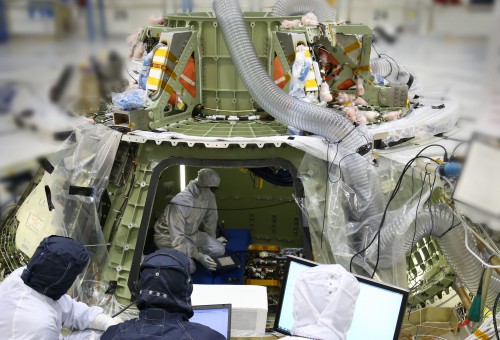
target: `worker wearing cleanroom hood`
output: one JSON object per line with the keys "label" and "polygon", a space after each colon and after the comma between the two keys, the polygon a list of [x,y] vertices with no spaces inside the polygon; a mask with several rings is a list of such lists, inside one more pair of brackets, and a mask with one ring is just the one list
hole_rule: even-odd
{"label": "worker wearing cleanroom hood", "polygon": [[19,268],[11,273],[0,285],[0,338],[11,340],[51,340],[62,339],[61,332],[62,327],[80,330],[90,328],[98,330],[104,330],[108,327],[117,323],[109,316],[103,314],[102,307],[89,307],[84,303],[75,301],[66,293],[77,277],[87,265],[90,256],[82,245],[70,238],[57,236],[51,236],[42,240],[26,267]]}
{"label": "worker wearing cleanroom hood", "polygon": [[[224,244],[216,238],[217,219],[218,219],[215,191],[220,183],[220,177],[214,170],[205,168],[200,170],[196,179],[190,182],[184,190],[175,196],[167,206],[163,214],[155,224],[154,240],[157,247],[173,248],[187,255],[191,262],[190,272],[197,270],[193,258],[210,270],[216,270],[216,264],[213,258],[224,255],[225,249]],[[199,231],[200,224],[204,224],[204,232]]]}
{"label": "worker wearing cleanroom hood", "polygon": [[304,339],[329,340],[344,340],[352,322],[356,301],[360,291],[359,284],[356,278],[339,265],[321,265],[307,269],[297,277],[294,293],[293,311],[294,321],[291,332],[292,336],[286,337],[281,340]]}
{"label": "worker wearing cleanroom hood", "polygon": [[101,340],[161,340],[165,339],[186,340],[224,340],[225,336],[204,325],[188,321],[194,315],[191,303],[191,296],[193,288],[189,272],[190,261],[184,254],[172,249],[161,248],[155,252],[146,256],[140,267],[137,306],[139,310],[139,317],[111,327],[101,336]]}

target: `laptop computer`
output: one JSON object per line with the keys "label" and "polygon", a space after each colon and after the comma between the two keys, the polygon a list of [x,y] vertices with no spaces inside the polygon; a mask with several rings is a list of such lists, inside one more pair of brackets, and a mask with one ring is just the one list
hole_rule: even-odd
{"label": "laptop computer", "polygon": [[216,305],[207,305],[193,306],[194,315],[189,321],[199,323],[211,328],[224,336],[229,340],[230,339],[231,321],[231,304],[220,304]]}

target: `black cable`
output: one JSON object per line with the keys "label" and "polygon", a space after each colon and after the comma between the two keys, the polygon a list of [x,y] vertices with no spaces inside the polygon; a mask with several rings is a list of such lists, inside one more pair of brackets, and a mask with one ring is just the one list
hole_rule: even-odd
{"label": "black cable", "polygon": [[468,141],[464,141],[460,142],[460,143],[456,145],[451,154],[450,158],[453,159],[456,151],[460,146],[464,144],[469,143]]}
{"label": "black cable", "polygon": [[[328,141],[327,152],[327,162],[326,177],[325,196],[324,211],[323,218],[322,229],[320,237],[320,249],[322,249],[323,238],[326,220],[327,202],[328,198],[328,194],[329,184],[328,186],[329,178],[330,166],[328,166],[329,162],[329,151],[331,143],[329,142]],[[337,148],[336,153],[334,159],[334,161],[337,156],[339,147],[336,143]],[[332,159],[332,163],[333,165],[333,161]]]}
{"label": "black cable", "polygon": [[428,176],[428,175],[427,171],[424,176],[423,183],[421,187],[420,193],[416,208],[415,214],[414,227],[414,231],[411,245],[410,250],[410,255],[413,248],[415,239],[417,228],[417,222],[418,212],[420,204],[424,189],[426,177]]}
{"label": "black cable", "polygon": [[[434,190],[437,177],[437,167],[434,173],[434,180],[432,184],[431,184],[430,180],[430,176],[428,176],[428,182],[430,190],[430,195],[431,197]],[[429,232],[429,236],[431,236],[435,225],[434,224],[434,218],[431,207],[429,204],[427,206],[428,208],[431,220],[431,229]]]}
{"label": "black cable", "polygon": [[500,293],[499,293],[496,298],[493,307],[493,317],[492,315],[496,339],[499,340],[500,340],[500,338],[498,334],[498,330],[496,318],[497,311],[496,311],[499,299],[500,299]]}
{"label": "black cable", "polygon": [[132,302],[125,307],[123,309],[116,313],[111,316],[113,318],[114,318],[121,314],[133,305],[136,304],[137,301],[133,301],[135,302]]}
{"label": "black cable", "polygon": [[359,153],[355,153],[357,152],[346,155],[340,159],[338,166],[339,168],[339,178],[334,181],[332,181],[328,176],[328,179],[332,185],[333,184],[337,183],[341,180],[342,176],[341,162],[346,158],[350,156],[358,154]]}
{"label": "black cable", "polygon": [[355,257],[361,254],[369,248],[377,238],[378,241],[377,252],[377,258],[374,270],[371,276],[373,278],[378,267],[380,256],[380,233],[385,221],[388,209],[390,204],[397,194],[400,188],[405,174],[411,166],[415,160],[419,158],[423,158],[428,159],[438,164],[438,162],[429,157],[423,156],[417,156],[407,162],[393,190],[386,206],[378,229],[375,235],[370,242],[366,247],[355,254],[351,257],[350,262],[349,268],[352,273],[352,264]]}
{"label": "black cable", "polygon": [[[372,239],[370,243],[363,249],[357,253],[352,256],[350,262],[350,272],[352,272],[352,263],[354,258],[362,253],[368,249],[373,243],[378,236],[379,238],[380,231],[384,223],[388,208],[393,199],[399,190],[404,175],[413,162],[417,159],[413,158],[406,164],[395,186],[383,213],[379,228],[375,235]],[[376,267],[378,266],[379,252],[377,252],[377,262]]]}
{"label": "black cable", "polygon": [[460,225],[462,223],[461,222],[457,223],[458,224],[452,226],[441,235],[437,237],[439,238],[442,238],[444,236],[449,232]]}
{"label": "black cable", "polygon": [[379,58],[381,57],[381,56],[376,49],[373,42],[372,41],[372,46]]}
{"label": "black cable", "polygon": [[448,160],[448,156],[447,151],[445,147],[439,144],[432,144],[427,146],[421,150],[420,151],[416,156],[417,157],[421,155],[423,151],[432,147],[439,147],[443,149],[444,151],[444,155],[443,160],[446,162]]}
{"label": "black cable", "polygon": [[[399,79],[399,76],[401,72],[401,68],[402,68],[396,60],[392,57],[386,54],[380,54],[379,57],[384,56],[389,59],[393,61],[396,65],[398,69],[396,79]],[[392,65],[389,63],[391,66],[391,71],[389,75],[392,74]]]}
{"label": "black cable", "polygon": [[[342,173],[341,164],[342,161],[349,156],[355,155],[359,153],[358,152],[354,152],[350,154],[346,155],[342,158],[340,160],[338,164],[339,170],[339,177],[337,180],[333,181],[330,179],[329,174],[331,169],[338,154],[339,148],[338,150],[338,143],[334,143],[337,145],[336,153],[335,156],[331,162],[329,167],[328,170],[328,181],[332,184],[334,184],[340,181],[342,177]],[[367,142],[368,145],[369,143],[369,142],[367,138],[363,134],[363,136]],[[328,161],[328,154],[327,156],[327,163]]]}
{"label": "black cable", "polygon": [[[354,126],[349,132],[338,141],[333,143],[327,140],[328,145],[327,148],[327,152],[326,159],[327,163],[326,176],[325,201],[322,228],[320,238],[320,248],[322,249],[323,238],[326,221],[326,216],[328,197],[328,191],[329,187],[328,182],[333,183],[337,183],[330,180],[330,171],[338,154],[339,150],[339,144],[343,142],[354,130],[356,130],[358,126]],[[330,163],[329,156],[329,152],[331,144],[336,145],[336,149],[335,156]],[[339,181],[341,177],[341,171],[340,162],[347,156],[344,156],[339,162]],[[363,135],[368,144],[369,143],[368,139]]]}

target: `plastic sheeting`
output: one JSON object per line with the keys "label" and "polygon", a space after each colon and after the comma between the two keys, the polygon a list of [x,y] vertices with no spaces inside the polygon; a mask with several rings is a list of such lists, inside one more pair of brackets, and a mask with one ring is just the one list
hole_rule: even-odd
{"label": "plastic sheeting", "polygon": [[[88,280],[84,280],[81,285],[81,290],[78,299],[94,306],[100,306],[103,310],[104,314],[113,315],[126,307],[119,303],[114,295],[106,293],[107,289],[109,288],[107,282],[93,280],[89,277]],[[129,308],[119,315],[119,318],[123,320],[129,320],[138,317],[139,313],[136,308]]]}
{"label": "plastic sheeting", "polygon": [[[62,148],[74,151],[59,158],[51,161],[54,168],[53,173],[46,172],[41,182],[33,191],[19,210],[16,216],[19,222],[16,238],[16,246],[30,257],[35,248],[43,237],[54,234],[71,237],[84,245],[91,255],[89,265],[83,274],[84,279],[90,279],[100,281],[103,267],[106,263],[108,254],[107,248],[102,231],[98,209],[101,197],[106,188],[115,156],[120,140],[121,134],[104,126],[85,123],[76,128],[71,136],[67,139]],[[79,295],[78,279],[74,287],[73,296]]]}
{"label": "plastic sheeting", "polygon": [[459,118],[458,104],[449,98],[443,98],[443,94],[431,93],[418,98],[418,102],[422,105],[414,109],[404,117],[398,120],[383,123],[379,125],[372,125],[368,127],[375,139],[380,139],[387,145],[392,142],[396,142],[402,139],[416,137],[426,134],[430,134],[434,135],[448,131],[454,128]]}
{"label": "plastic sheeting", "polygon": [[[357,193],[348,182],[344,181],[345,173],[349,171],[341,157],[336,156],[337,151],[335,146],[330,146],[328,162],[310,155],[305,156],[299,169],[299,174],[305,189],[305,200],[304,209],[308,216],[311,238],[315,260],[321,263],[337,263],[349,270],[351,258],[357,253],[367,248],[367,250],[354,258],[352,270],[362,275],[371,275],[374,269],[377,250],[377,239],[368,247],[369,243],[376,237],[384,209],[359,221],[350,218],[350,211],[358,208],[359,201]],[[390,205],[382,230],[395,222],[397,216],[415,216],[418,202],[422,204],[428,199],[433,178],[429,182],[429,177],[417,170],[410,169],[404,177],[400,190]],[[370,174],[371,181],[381,185],[371,187],[370,197],[372,201],[377,201],[385,207],[392,191],[401,174],[404,164],[380,158],[378,168],[371,167]],[[402,287],[408,286],[405,254],[389,252],[389,256],[381,256],[376,276],[383,281]],[[411,225],[412,219],[408,219],[404,232],[394,237],[394,243],[403,242],[405,232]]]}

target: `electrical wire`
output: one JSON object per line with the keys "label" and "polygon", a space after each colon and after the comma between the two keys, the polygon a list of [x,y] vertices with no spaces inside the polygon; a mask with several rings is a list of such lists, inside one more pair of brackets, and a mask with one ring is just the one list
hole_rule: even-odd
{"label": "electrical wire", "polygon": [[[324,202],[325,200],[324,207],[324,211],[323,218],[322,229],[320,237],[320,249],[322,249],[324,231],[326,222],[327,200],[328,202],[328,191],[329,187],[328,182],[330,181],[329,177],[330,167],[329,165],[326,170],[326,176],[325,195]],[[331,143],[329,142],[328,141],[327,152],[327,166],[329,163],[329,151]],[[333,160],[332,159],[332,164],[334,163],[333,162],[337,156],[338,152],[338,144],[336,144],[337,148],[335,156]]]}
{"label": "electrical wire", "polygon": [[379,58],[382,56],[380,55],[375,47],[374,43],[372,41],[372,46]]}
{"label": "electrical wire", "polygon": [[[467,340],[490,339],[496,338],[497,340],[499,339],[498,332],[498,328],[496,327],[497,319],[500,315],[498,314],[494,314],[488,318],[485,322],[483,322],[477,330],[472,334],[465,339]],[[496,311],[495,305],[497,305],[500,294],[496,297],[496,302],[494,305],[494,310]]]}
{"label": "electrical wire", "polygon": [[416,208],[415,212],[414,227],[414,231],[411,245],[410,250],[413,249],[415,239],[417,228],[417,218],[420,204],[424,189],[426,177],[428,176],[428,175],[427,171],[424,176],[423,183],[424,183],[421,187],[420,193]]}
{"label": "electrical wire", "polygon": [[458,143],[453,150],[450,157],[453,159],[455,154],[455,153],[460,146],[464,144],[469,143],[468,141],[463,141],[459,143]]}
{"label": "electrical wire", "polygon": [[111,317],[114,318],[121,314],[133,305],[137,303],[137,301],[133,301],[118,312],[112,315]]}
{"label": "electrical wire", "polygon": [[[434,172],[434,179],[432,185],[430,181],[430,176],[428,176],[428,181],[430,193],[432,195],[433,191],[434,192],[436,180],[438,176],[437,177],[437,172],[438,168],[436,168]],[[432,211],[432,210],[430,207],[430,205],[427,205],[429,212],[431,220],[431,229],[429,233],[429,236],[431,236],[435,225],[434,224],[434,217]]]}
{"label": "electrical wire", "polygon": [[448,155],[447,151],[445,147],[439,144],[432,144],[427,146],[421,150],[420,151],[416,156],[417,157],[421,155],[424,151],[432,147],[439,147],[443,149],[444,151],[443,161],[447,161],[448,157]]}
{"label": "electrical wire", "polygon": [[[384,224],[390,204],[396,196],[400,188],[405,174],[411,166],[415,160],[419,158],[423,158],[428,159],[438,164],[440,163],[429,157],[418,155],[407,162],[392,192],[384,210],[379,227],[375,235],[366,247],[355,254],[351,257],[349,267],[352,273],[352,264],[355,257],[361,254],[369,248],[374,242],[377,238],[378,243],[377,246],[377,257],[373,272],[370,278],[373,278],[378,267],[379,262],[380,258],[380,236],[381,230]],[[419,154],[426,149],[424,148]]]}
{"label": "electrical wire", "polygon": [[[329,157],[329,153],[330,147],[332,143],[328,142],[326,159],[328,167],[327,168],[326,176],[325,201],[323,218],[322,229],[320,237],[320,249],[322,249],[324,230],[325,229],[327,205],[328,199],[328,193],[329,187],[328,182],[334,184],[340,181],[342,177],[341,161],[347,157],[352,155],[359,154],[356,152],[352,153],[345,156],[340,160],[338,164],[339,170],[339,177],[336,181],[332,181],[330,178],[331,169],[338,154],[339,150],[339,144],[359,126],[356,126],[352,129],[343,137],[337,142],[333,143],[336,147],[335,156],[330,163]],[[363,135],[368,145],[369,143],[368,139]]]}

